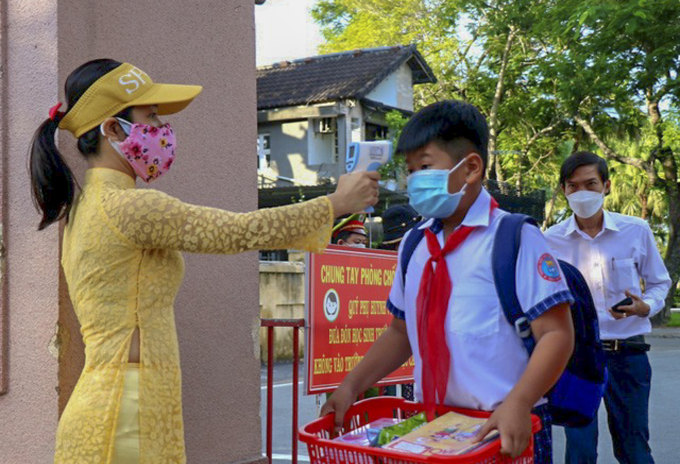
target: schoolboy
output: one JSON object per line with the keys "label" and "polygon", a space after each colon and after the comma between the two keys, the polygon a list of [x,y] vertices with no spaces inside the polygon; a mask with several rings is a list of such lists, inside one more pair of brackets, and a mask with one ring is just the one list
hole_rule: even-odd
{"label": "schoolboy", "polygon": [[550,424],[543,397],[560,376],[573,350],[574,337],[569,305],[573,299],[540,231],[529,224],[523,230],[517,269],[518,296],[537,343],[531,359],[515,330],[506,320],[497,297],[491,270],[491,252],[499,219],[505,214],[482,186],[487,160],[488,129],[485,119],[474,106],[458,101],[443,101],[429,106],[417,113],[403,128],[396,150],[405,155],[409,172],[408,189],[411,205],[425,218],[433,218],[420,227],[428,229],[410,259],[404,281],[399,263],[387,306],[394,316],[392,323],[320,411],[322,415],[335,412],[336,428],[341,426],[345,413],[358,394],[402,364],[413,354],[415,363],[416,398],[427,406],[436,403],[494,412],[479,433],[478,440],[494,429],[499,429],[504,454],[516,457],[526,449],[531,435],[530,412],[539,413],[544,423],[543,431],[535,437],[535,463],[552,463]]}

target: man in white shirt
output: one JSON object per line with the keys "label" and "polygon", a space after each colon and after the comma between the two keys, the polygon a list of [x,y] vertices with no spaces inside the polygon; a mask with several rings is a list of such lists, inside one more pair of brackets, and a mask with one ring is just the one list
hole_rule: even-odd
{"label": "man in white shirt", "polygon": [[[654,463],[649,445],[648,408],[651,378],[651,370],[646,351],[650,348],[643,336],[651,331],[650,318],[662,309],[671,284],[671,280],[658,250],[650,227],[644,220],[603,210],[604,197],[610,190],[611,182],[608,177],[608,168],[605,160],[591,152],[576,152],[566,159],[561,168],[560,184],[574,215],[549,229],[544,235],[558,258],[570,263],[579,269],[588,283],[597,311],[601,337],[606,355],[609,376],[604,398],[615,455],[619,463],[643,464]],[[584,428],[566,428],[566,463],[588,464],[597,462],[597,442],[598,432],[597,419]],[[622,306],[616,304],[628,298]],[[644,293],[640,282],[644,281]]]}

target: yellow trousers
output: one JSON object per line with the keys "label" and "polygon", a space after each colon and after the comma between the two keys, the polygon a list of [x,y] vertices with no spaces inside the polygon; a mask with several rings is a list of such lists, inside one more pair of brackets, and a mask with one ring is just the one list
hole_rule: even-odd
{"label": "yellow trousers", "polygon": [[140,438],[139,415],[139,365],[135,363],[129,363],[125,373],[124,385],[119,414],[114,446],[114,454],[112,464],[138,464],[140,459]]}

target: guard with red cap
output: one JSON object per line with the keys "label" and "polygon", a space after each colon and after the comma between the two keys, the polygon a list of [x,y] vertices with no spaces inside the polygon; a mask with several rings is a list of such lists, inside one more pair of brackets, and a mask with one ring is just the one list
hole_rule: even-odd
{"label": "guard with red cap", "polygon": [[334,229],[332,236],[332,240],[334,244],[359,248],[366,248],[367,244],[367,233],[363,221],[350,218],[350,220],[340,222]]}

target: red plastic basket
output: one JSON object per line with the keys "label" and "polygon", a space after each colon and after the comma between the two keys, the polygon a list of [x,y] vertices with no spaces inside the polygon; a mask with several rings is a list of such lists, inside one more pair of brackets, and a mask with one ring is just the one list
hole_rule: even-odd
{"label": "red plastic basket", "polygon": [[[300,441],[307,443],[311,464],[408,464],[412,463],[441,464],[533,464],[533,436],[529,446],[521,456],[513,459],[500,454],[500,440],[495,440],[478,449],[464,455],[443,457],[437,456],[424,456],[403,452],[354,445],[332,440],[334,418],[332,414],[320,418],[301,428],[299,434]],[[346,413],[343,434],[381,418],[394,418],[405,419],[423,411],[423,404],[411,402],[395,397],[381,397],[364,400],[356,403]],[[452,411],[474,417],[488,418],[491,414],[487,412],[440,406],[436,408],[437,415]],[[532,414],[532,431],[535,435],[541,428],[540,418]]]}

